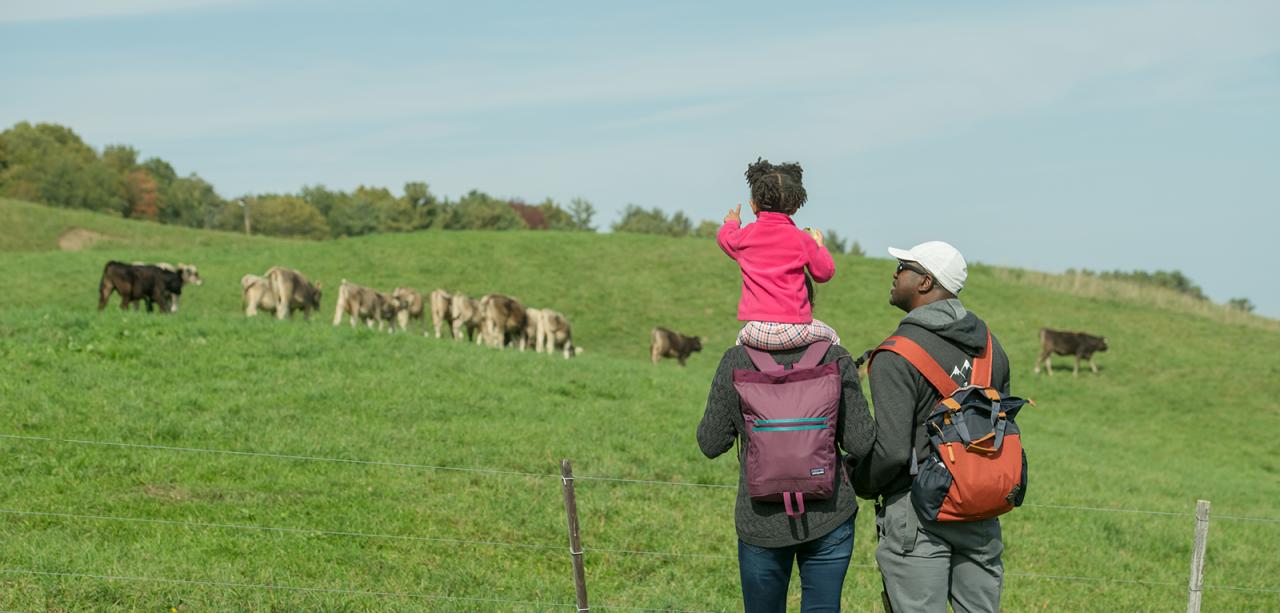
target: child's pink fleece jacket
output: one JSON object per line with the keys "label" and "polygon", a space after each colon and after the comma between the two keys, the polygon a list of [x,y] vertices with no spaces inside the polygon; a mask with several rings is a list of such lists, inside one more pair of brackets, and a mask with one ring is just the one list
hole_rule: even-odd
{"label": "child's pink fleece jacket", "polygon": [[804,324],[812,323],[812,310],[804,282],[804,271],[806,267],[815,282],[822,283],[831,279],[835,271],[832,256],[826,248],[818,245],[807,233],[796,227],[790,216],[778,212],[761,211],[755,222],[743,227],[736,221],[726,222],[717,232],[717,241],[722,250],[740,265],[743,280],[738,320]]}

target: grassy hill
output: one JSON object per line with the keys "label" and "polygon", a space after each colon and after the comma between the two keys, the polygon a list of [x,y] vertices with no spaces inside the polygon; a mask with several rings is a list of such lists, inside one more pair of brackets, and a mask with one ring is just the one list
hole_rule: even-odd
{"label": "grassy hill", "polygon": [[[568,610],[547,605],[573,602],[557,462],[571,457],[578,475],[732,485],[737,471],[734,458],[703,459],[692,439],[713,370],[736,330],[737,269],[709,240],[545,232],[428,232],[320,242],[297,242],[188,230],[0,200],[0,270],[6,289],[0,300],[0,469],[10,485],[0,498],[0,610],[70,609],[289,610]],[[1273,320],[1198,309],[1115,286],[1080,289],[1039,274],[973,265],[964,302],[990,322],[1014,362],[1014,391],[1039,403],[1020,418],[1032,465],[1028,505],[1006,517],[1007,609],[1171,610],[1185,602],[1195,499],[1213,501],[1206,584],[1277,589],[1280,522],[1230,520],[1218,516],[1280,518],[1280,458],[1272,433],[1280,427],[1280,334]],[[577,484],[592,606],[736,610],[739,602],[732,519],[733,489],[581,479]],[[474,294],[501,291],[567,314],[586,353],[575,361],[331,325],[334,291],[342,278],[377,287],[447,288]],[[841,256],[835,281],[819,289],[817,313],[858,353],[890,333],[901,314],[887,304],[892,261]],[[206,282],[187,291],[177,316],[96,310],[96,284],[107,259],[195,262]],[[309,322],[243,318],[238,278],[275,264],[297,267],[327,287],[321,316]],[[1102,375],[1035,377],[1031,372],[1040,326],[1105,333],[1113,349],[1098,357]],[[848,611],[879,610],[872,508],[864,501],[846,594]],[[647,363],[648,330],[656,324],[704,336],[707,349],[686,367]],[[1254,610],[1280,607],[1280,593],[1209,590],[1207,610]],[[58,237],[72,226],[114,237],[79,251],[55,251]],[[1061,506],[1160,511],[1167,515],[1065,509]],[[191,449],[252,451],[292,457],[203,453]],[[385,464],[302,460],[298,456],[369,460]],[[498,473],[450,471],[425,466],[465,467]],[[207,583],[162,583],[138,578],[168,578]],[[108,446],[89,442],[129,443],[163,448]]]}

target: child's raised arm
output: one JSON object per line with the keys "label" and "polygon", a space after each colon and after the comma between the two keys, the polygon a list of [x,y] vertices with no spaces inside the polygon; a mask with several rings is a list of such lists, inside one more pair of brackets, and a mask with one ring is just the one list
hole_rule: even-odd
{"label": "child's raised arm", "polygon": [[737,247],[740,230],[740,213],[742,205],[738,204],[735,208],[730,209],[717,233],[717,242],[721,249],[735,261],[737,258]]}
{"label": "child's raised arm", "polygon": [[807,268],[814,281],[818,283],[824,283],[830,280],[834,275],[835,269],[833,259],[829,251],[825,246],[820,232],[810,229],[811,236],[814,240],[806,245],[807,257]]}

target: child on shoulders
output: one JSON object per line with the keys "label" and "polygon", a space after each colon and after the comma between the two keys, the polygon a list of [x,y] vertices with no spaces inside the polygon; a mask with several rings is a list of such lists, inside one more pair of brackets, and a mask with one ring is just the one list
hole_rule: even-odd
{"label": "child on shoulders", "polygon": [[819,283],[828,282],[835,273],[834,263],[820,231],[798,228],[791,218],[808,199],[802,183],[802,169],[798,163],[772,164],[759,158],[745,173],[751,192],[750,205],[757,221],[741,227],[741,204],[730,210],[717,234],[717,241],[722,250],[739,264],[743,280],[737,319],[746,322],[738,337],[738,343],[764,350],[776,350],[803,347],[819,340],[839,344],[839,337],[832,328],[812,317],[812,287],[807,278]]}

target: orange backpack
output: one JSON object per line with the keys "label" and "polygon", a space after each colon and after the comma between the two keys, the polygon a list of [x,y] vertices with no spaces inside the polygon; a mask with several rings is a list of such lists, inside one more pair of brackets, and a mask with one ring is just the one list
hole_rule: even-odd
{"label": "orange backpack", "polygon": [[872,358],[881,351],[890,351],[907,359],[943,397],[923,424],[931,444],[930,456],[919,463],[913,445],[911,471],[913,478],[911,497],[914,505],[929,519],[940,521],[976,521],[998,516],[1023,503],[1027,484],[1027,462],[1015,416],[1028,401],[1019,398],[1002,396],[991,384],[992,366],[992,341],[988,330],[986,347],[974,361],[969,385],[961,387],[947,373],[919,344],[903,336],[891,336],[873,351]]}

